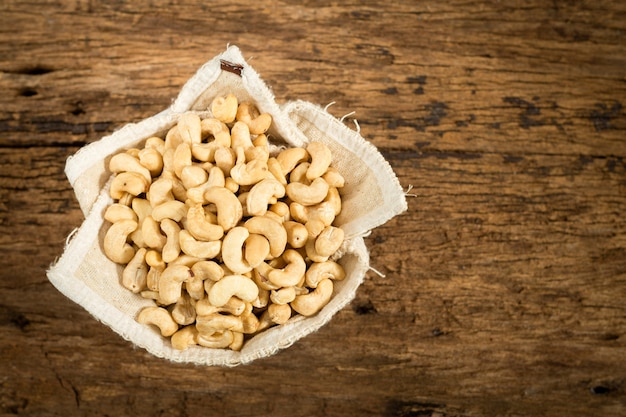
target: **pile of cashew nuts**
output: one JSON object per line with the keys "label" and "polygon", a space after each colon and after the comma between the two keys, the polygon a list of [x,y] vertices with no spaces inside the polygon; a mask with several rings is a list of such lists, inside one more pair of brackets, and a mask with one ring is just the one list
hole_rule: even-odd
{"label": "pile of cashew nuts", "polygon": [[162,335],[170,339],[173,348],[183,350],[193,345],[240,350],[248,338],[273,326],[283,324],[296,315],[311,316],[320,311],[331,299],[335,281],[345,279],[345,270],[333,259],[345,239],[343,230],[333,224],[342,204],[339,189],[344,186],[344,178],[331,164],[331,150],[322,142],[312,142],[305,147],[277,148],[269,145],[267,134],[273,118],[247,102],[239,103],[233,93],[213,99],[206,119],[192,112],[182,114],[175,125],[162,137],[147,138],[142,149],[135,148],[116,154],[110,159],[109,168],[114,175],[110,185],[110,195],[113,201],[104,214],[105,220],[111,223],[104,237],[103,250],[110,260],[124,266],[120,283],[134,293],[155,301],[155,305],[141,310],[136,318],[139,323],[156,326]]}

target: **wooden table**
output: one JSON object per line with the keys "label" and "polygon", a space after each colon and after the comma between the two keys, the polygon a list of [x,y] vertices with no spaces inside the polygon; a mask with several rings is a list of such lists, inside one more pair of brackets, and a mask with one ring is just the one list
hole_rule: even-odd
{"label": "wooden table", "polygon": [[[277,1],[99,2],[94,1],[22,2],[7,0],[0,5],[0,326],[0,415],[72,415],[473,416],[626,416],[626,116],[626,3],[619,1],[443,1],[383,2]],[[186,80],[206,61],[224,50],[228,43],[237,45],[274,92],[279,103],[299,98],[326,106],[337,118],[355,111],[344,122],[358,121],[363,136],[379,148],[409,191],[409,211],[373,231],[367,239],[373,270],[368,273],[354,300],[327,325],[274,356],[233,368],[208,368],[168,363],[132,346],[56,290],[47,280],[46,269],[62,254],[66,237],[84,220],[64,171],[66,157],[126,124],[154,115],[168,106]]]}

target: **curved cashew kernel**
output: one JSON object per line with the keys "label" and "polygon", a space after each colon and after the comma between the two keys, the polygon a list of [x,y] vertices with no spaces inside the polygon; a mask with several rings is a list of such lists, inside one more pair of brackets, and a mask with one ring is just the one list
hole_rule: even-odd
{"label": "curved cashew kernel", "polygon": [[127,172],[123,172],[116,174],[110,185],[110,196],[114,199],[119,200],[127,193],[131,195],[136,196],[147,191],[149,182],[140,174],[129,171]]}
{"label": "curved cashew kernel", "polygon": [[224,237],[222,242],[222,261],[234,274],[242,274],[251,271],[253,267],[244,259],[243,247],[246,240],[249,236],[249,232],[247,228],[240,226],[235,226]]}
{"label": "curved cashew kernel", "polygon": [[291,249],[286,249],[282,256],[283,260],[287,262],[287,265],[281,269],[275,269],[269,272],[268,277],[269,281],[275,285],[281,287],[290,287],[298,284],[306,272],[306,263],[298,251]]}
{"label": "curved cashew kernel", "polygon": [[254,146],[252,142],[250,129],[248,125],[240,121],[234,123],[231,129],[231,148],[235,150],[239,148],[245,149]]}
{"label": "curved cashew kernel", "polygon": [[306,227],[302,224],[298,222],[294,221],[285,221],[283,224],[287,234],[287,242],[291,247],[296,248],[300,248],[304,247],[307,241],[309,234],[309,232]]}
{"label": "curved cashew kernel", "polygon": [[237,193],[239,191],[239,187],[240,188],[238,183],[234,181],[234,179],[230,177],[228,177],[225,179],[225,183],[224,187],[233,193]]}
{"label": "curved cashew kernel", "polygon": [[239,351],[243,347],[244,337],[243,333],[233,331],[233,340],[229,346],[227,347],[230,349],[234,351]]}
{"label": "curved cashew kernel", "polygon": [[208,136],[213,136],[213,140],[207,143],[217,146],[230,147],[231,143],[230,131],[226,123],[215,118],[207,118],[202,120],[201,125],[203,138],[206,138]]}
{"label": "curved cashew kernel", "polygon": [[289,221],[290,219],[290,209],[288,204],[282,201],[278,201],[270,205],[269,210],[270,211],[274,213],[275,213],[282,218],[282,222]]}
{"label": "curved cashew kernel", "polygon": [[210,334],[214,332],[229,330],[234,331],[243,332],[244,328],[241,318],[239,316],[229,315],[225,315],[217,313],[213,313],[206,315],[198,315],[196,319],[196,328],[200,334]]}
{"label": "curved cashew kernel", "polygon": [[243,216],[243,207],[235,194],[224,187],[211,187],[205,191],[204,196],[205,200],[216,205],[217,209],[217,222],[226,232],[236,226]]}
{"label": "curved cashew kernel", "polygon": [[334,215],[336,216],[340,214],[342,207],[342,203],[340,195],[338,189],[335,187],[329,186],[328,196],[322,201],[329,204],[333,209]]}
{"label": "curved cashew kernel", "polygon": [[257,147],[261,146],[265,148],[269,148],[269,143],[267,135],[263,134],[260,134],[252,141],[254,146]]}
{"label": "curved cashew kernel", "polygon": [[318,236],[315,241],[315,251],[321,256],[330,256],[334,254],[341,246],[344,240],[344,233],[343,229],[337,227],[331,226],[327,226]]}
{"label": "curved cashew kernel", "polygon": [[315,248],[315,239],[308,238],[307,242],[305,245],[305,250],[307,258],[311,261],[316,262],[324,262],[328,260],[330,256],[323,256],[318,253],[317,252]]}
{"label": "curved cashew kernel", "polygon": [[190,268],[196,263],[204,259],[200,258],[199,258],[182,253],[181,253],[177,258],[169,263],[169,265],[182,265],[186,266]]}
{"label": "curved cashew kernel", "polygon": [[147,147],[139,151],[138,157],[141,165],[148,169],[152,177],[157,177],[161,172],[163,168],[163,158],[161,153],[156,149]]}
{"label": "curved cashew kernel", "polygon": [[184,229],[179,232],[179,242],[182,252],[190,256],[197,258],[205,258],[210,259],[216,257],[220,252],[222,244],[220,240],[206,242],[197,240],[194,238],[188,230]]}
{"label": "curved cashew kernel", "polygon": [[312,182],[306,177],[306,173],[310,166],[310,162],[301,162],[290,172],[289,177],[289,182],[300,183],[308,185]]}
{"label": "curved cashew kernel", "polygon": [[266,160],[255,159],[246,163],[245,153],[243,147],[238,147],[236,152],[237,156],[236,162],[230,171],[230,175],[233,180],[240,185],[250,185],[255,184],[267,177],[268,169]]}
{"label": "curved cashew kernel", "polygon": [[182,171],[186,166],[191,166],[192,162],[192,157],[191,148],[189,144],[184,142],[177,146],[174,152],[173,161],[173,168],[174,172],[178,178],[182,178]]}
{"label": "curved cashew kernel", "polygon": [[173,220],[177,222],[181,221],[185,216],[187,212],[187,208],[185,204],[181,201],[177,200],[171,200],[160,204],[152,209],[151,215],[157,222],[161,222],[165,219],[169,219]]}
{"label": "curved cashew kernel", "polygon": [[297,221],[304,224],[309,233],[309,238],[314,238],[320,234],[325,227],[331,225],[335,218],[335,209],[331,202],[325,202],[312,206],[304,206],[293,201],[290,205],[290,215]]}
{"label": "curved cashew kernel", "polygon": [[284,251],[287,241],[287,232],[281,223],[269,217],[261,216],[255,216],[247,220],[244,225],[249,232],[263,235],[269,241],[270,247],[270,255],[273,257],[279,257]]}
{"label": "curved cashew kernel", "polygon": [[104,214],[104,219],[112,223],[115,223],[122,220],[129,220],[138,221],[138,217],[131,207],[118,203],[114,203],[107,208]]}
{"label": "curved cashew kernel", "polygon": [[229,147],[219,147],[215,150],[214,157],[215,161],[215,165],[221,169],[225,175],[229,174],[232,168],[234,167],[236,159],[236,155],[235,150]]}
{"label": "curved cashew kernel", "polygon": [[252,307],[257,308],[263,308],[267,306],[269,302],[270,291],[265,289],[259,288],[259,294],[255,300],[251,303]]}
{"label": "curved cashew kernel", "polygon": [[244,245],[244,260],[253,268],[254,268],[261,264],[270,254],[270,246],[268,240],[264,236],[257,234],[249,234],[248,238],[246,238]]}
{"label": "curved cashew kernel", "polygon": [[184,143],[186,143],[190,146],[194,143],[201,143],[201,122],[200,118],[197,114],[190,112],[186,112],[179,117],[178,124],[178,131]]}
{"label": "curved cashew kernel", "polygon": [[237,120],[246,123],[250,129],[251,134],[258,134],[265,133],[271,125],[272,121],[271,115],[267,113],[261,113],[260,115],[258,109],[251,103],[245,102],[240,104],[239,104],[236,116]]}
{"label": "curved cashew kernel", "polygon": [[189,208],[187,212],[187,229],[192,236],[196,239],[206,241],[215,241],[221,239],[224,234],[224,229],[219,225],[211,223],[207,218],[206,212],[201,204],[195,204]]}
{"label": "curved cashew kernel", "polygon": [[223,278],[224,274],[224,270],[217,262],[205,260],[206,261],[200,261],[194,264],[191,268],[194,276],[198,277],[203,281],[207,279],[214,281],[218,281]]}
{"label": "curved cashew kernel", "polygon": [[149,201],[145,199],[136,197],[131,201],[131,206],[133,210],[137,216],[137,221],[140,225],[148,215],[151,215],[152,207]]}
{"label": "curved cashew kernel", "polygon": [[316,288],[323,279],[331,279],[337,281],[343,280],[346,276],[345,271],[341,265],[333,261],[329,260],[324,262],[315,262],[310,265],[305,275],[306,281],[306,285],[311,288]]}
{"label": "curved cashew kernel", "polygon": [[208,295],[210,303],[217,307],[225,305],[232,296],[235,296],[246,302],[252,302],[258,297],[258,288],[252,279],[249,278],[242,275],[227,275],[219,281],[214,284],[211,288]]}
{"label": "curved cashew kernel", "polygon": [[174,303],[182,296],[182,284],[191,277],[192,272],[189,267],[182,265],[169,265],[160,275],[158,284],[159,294],[159,302],[164,305],[169,305]]}
{"label": "curved cashew kernel", "polygon": [[104,251],[108,258],[115,263],[124,264],[128,263],[133,257],[135,254],[135,250],[131,245],[127,243],[128,237],[131,233],[137,229],[138,223],[132,220],[123,220],[112,224],[105,234],[104,243]]}
{"label": "curved cashew kernel", "polygon": [[150,171],[140,163],[139,159],[127,153],[118,153],[111,158],[109,162],[109,170],[114,173],[133,172],[142,176],[148,185],[152,181],[152,177]]}
{"label": "curved cashew kernel", "polygon": [[329,167],[325,174],[322,175],[322,177],[331,187],[340,188],[344,187],[345,183],[345,179],[339,172],[335,167]]}
{"label": "curved cashew kernel", "polygon": [[230,346],[234,341],[234,332],[228,330],[224,330],[226,331],[212,332],[207,334],[199,333],[197,337],[198,343],[200,346],[216,349],[226,348]]}
{"label": "curved cashew kernel", "polygon": [[160,224],[150,215],[144,219],[141,225],[141,231],[143,240],[146,246],[152,248],[161,250],[165,244],[167,240],[167,238],[161,234]]}
{"label": "curved cashew kernel", "polygon": [[243,328],[243,333],[248,334],[255,333],[260,325],[259,321],[256,315],[252,313],[251,306],[249,303],[250,307],[250,312],[242,314],[241,317]]}
{"label": "curved cashew kernel", "polygon": [[185,289],[188,295],[195,301],[197,301],[205,297],[204,283],[203,278],[195,274],[193,267],[194,263],[191,268],[192,268],[192,275],[185,283]]}
{"label": "curved cashew kernel", "polygon": [[167,240],[162,250],[162,257],[164,262],[169,263],[175,260],[180,254],[180,245],[179,240],[180,228],[176,222],[168,218],[166,218],[161,221],[161,229],[166,235]]}
{"label": "curved cashew kernel", "polygon": [[284,287],[277,290],[271,290],[270,300],[276,305],[282,305],[287,304],[293,301],[297,295],[294,286],[290,286],[288,287]]}
{"label": "curved cashew kernel", "polygon": [[259,146],[253,145],[252,147],[244,148],[244,154],[247,161],[257,160],[261,160],[267,162],[269,159],[269,150],[268,146]]}
{"label": "curved cashew kernel", "polygon": [[256,284],[260,290],[267,291],[274,290],[280,288],[280,287],[270,282],[268,278],[267,278],[270,271],[272,271],[274,268],[265,262],[263,262],[253,270],[253,279]]}
{"label": "curved cashew kernel", "polygon": [[224,123],[230,123],[234,121],[237,113],[238,103],[238,98],[233,94],[231,93],[226,96],[222,96],[214,98],[210,106],[211,112],[215,118],[219,120]]}
{"label": "curved cashew kernel", "polygon": [[196,317],[196,311],[193,299],[190,296],[183,294],[176,302],[174,307],[171,312],[172,317],[177,324],[182,325],[187,325],[191,324],[195,321]]}
{"label": "curved cashew kernel", "polygon": [[204,316],[215,313],[225,313],[230,314],[235,316],[239,316],[244,313],[247,307],[246,302],[236,297],[231,297],[225,305],[220,307],[213,306],[209,301],[208,297],[204,297],[196,302],[196,311],[198,316]]}
{"label": "curved cashew kernel", "polygon": [[299,163],[305,162],[309,160],[309,155],[305,148],[298,147],[293,148],[288,148],[279,153],[276,157],[277,160],[282,169],[283,176],[287,176]]}
{"label": "curved cashew kernel", "polygon": [[311,157],[311,163],[306,173],[306,178],[312,181],[313,180],[323,175],[327,171],[332,161],[332,154],[328,146],[321,142],[312,142],[307,145],[307,151]]}
{"label": "curved cashew kernel", "polygon": [[154,325],[158,327],[163,337],[167,337],[172,336],[178,329],[178,324],[173,319],[168,311],[161,307],[146,307],[140,311],[140,312],[135,320],[141,324],[150,325]]}
{"label": "curved cashew kernel", "polygon": [[159,205],[168,201],[174,200],[174,196],[172,192],[173,186],[173,182],[171,179],[164,177],[160,177],[153,182],[150,186],[146,196],[152,207],[155,207]]}
{"label": "curved cashew kernel", "polygon": [[135,255],[129,262],[124,269],[122,275],[122,285],[134,293],[138,293],[146,288],[147,280],[148,267],[145,261],[145,257],[147,250],[144,248],[140,248],[136,251]]}
{"label": "curved cashew kernel", "polygon": [[191,164],[193,165],[186,166],[182,169],[180,178],[183,185],[187,190],[202,185],[208,181],[208,173],[204,168],[199,165],[195,165]]}
{"label": "curved cashew kernel", "polygon": [[323,201],[328,194],[329,186],[323,179],[318,177],[319,178],[314,179],[310,185],[306,185],[298,182],[292,182],[286,186],[286,195],[293,201],[301,204],[307,206],[315,205]]}
{"label": "curved cashew kernel", "polygon": [[155,268],[161,270],[165,269],[166,265],[162,258],[161,253],[160,251],[156,250],[148,250],[146,253],[145,258],[146,262],[150,267]]}
{"label": "curved cashew kernel", "polygon": [[198,344],[198,333],[195,327],[191,325],[182,328],[174,333],[171,337],[171,343],[173,348],[179,350],[185,350],[189,347]]}
{"label": "curved cashew kernel", "polygon": [[153,136],[146,139],[144,147],[148,149],[153,149],[159,152],[159,154],[163,155],[165,148],[165,140],[157,136]]}
{"label": "curved cashew kernel", "polygon": [[175,125],[170,128],[166,134],[164,143],[164,147],[163,156],[165,157],[167,150],[174,150],[179,144],[183,142],[183,139],[181,135],[179,130],[178,125]]}
{"label": "curved cashew kernel", "polygon": [[332,296],[334,286],[332,281],[329,279],[323,279],[313,291],[304,295],[298,295],[290,304],[294,311],[305,316],[312,316],[321,310],[330,300]]}
{"label": "curved cashew kernel", "polygon": [[251,216],[259,216],[265,214],[272,199],[275,198],[282,198],[285,194],[285,188],[278,180],[267,178],[257,183],[250,189],[248,197],[246,200],[247,213]]}
{"label": "curved cashew kernel", "polygon": [[288,304],[271,304],[267,310],[269,318],[273,323],[278,324],[283,324],[287,322],[291,318],[292,310],[291,306]]}

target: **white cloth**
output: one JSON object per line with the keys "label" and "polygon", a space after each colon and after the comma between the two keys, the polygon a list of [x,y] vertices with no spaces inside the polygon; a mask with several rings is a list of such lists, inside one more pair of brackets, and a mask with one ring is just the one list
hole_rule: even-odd
{"label": "white cloth", "polygon": [[[390,166],[375,147],[319,106],[302,101],[289,102],[279,107],[270,90],[244,59],[238,47],[230,46],[221,54],[206,63],[183,87],[178,97],[168,109],[138,123],[129,124],[112,134],[82,148],[66,162],[66,174],[74,190],[81,209],[86,217],[79,229],[71,236],[62,256],[48,271],[48,279],[61,292],[124,338],[155,355],[172,361],[209,365],[233,366],[271,355],[321,327],[352,300],[369,267],[369,254],[363,239],[369,231],[407,209],[405,194]],[[176,123],[179,115],[187,111],[206,111],[213,98],[233,92],[240,101],[253,101],[260,111],[272,114],[273,124],[269,136],[275,145],[302,146],[311,141],[323,141],[333,152],[333,165],[345,177],[346,185],[342,190],[342,211],[335,223],[344,229],[346,237],[339,261],[346,271],[346,279],[335,282],[335,292],[330,302],[317,315],[306,318],[297,315],[284,325],[273,327],[248,340],[240,351],[213,349],[197,346],[181,351],[172,348],[168,339],[162,337],[155,327],[138,324],[134,319],[141,308],[155,304],[123,288],[120,282],[122,267],[111,262],[103,253],[104,211],[112,201],[108,194],[108,185],[111,175],[107,168],[110,157],[122,150],[140,146],[146,138],[156,135],[161,136]],[[235,73],[230,71],[235,63]]]}

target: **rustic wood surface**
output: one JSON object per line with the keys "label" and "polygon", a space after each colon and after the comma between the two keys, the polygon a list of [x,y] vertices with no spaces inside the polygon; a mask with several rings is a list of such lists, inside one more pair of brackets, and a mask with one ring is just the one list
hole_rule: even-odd
{"label": "rustic wood surface", "polygon": [[[626,195],[626,3],[621,1],[430,1],[222,1],[3,1],[0,9],[0,414],[37,416],[208,415],[247,416],[626,416]],[[326,326],[270,358],[234,368],[197,367],[168,363],[130,345],[56,290],[46,279],[46,269],[61,255],[67,235],[84,219],[63,170],[67,156],[129,122],[141,120],[166,108],[182,86],[204,62],[223,51],[227,44],[236,44],[282,102],[298,98],[324,105],[337,117],[356,111],[345,122],[357,119],[364,137],[380,149],[405,187],[412,186],[408,212],[379,227],[367,238],[372,267],[385,275],[369,272],[355,299]]]}

